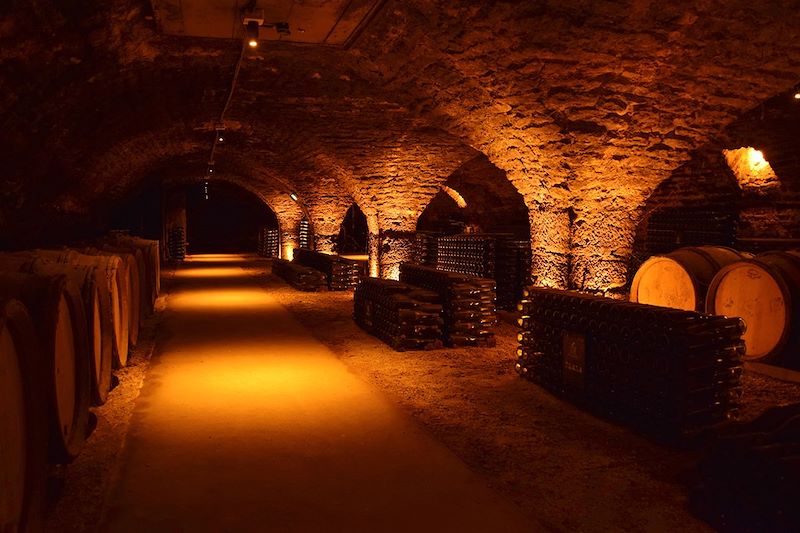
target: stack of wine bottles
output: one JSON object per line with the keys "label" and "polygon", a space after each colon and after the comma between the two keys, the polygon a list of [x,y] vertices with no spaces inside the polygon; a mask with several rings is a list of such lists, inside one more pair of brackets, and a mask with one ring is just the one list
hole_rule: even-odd
{"label": "stack of wine bottles", "polygon": [[402,263],[400,271],[400,281],[435,292],[442,307],[443,325],[442,329],[443,339],[447,346],[495,346],[494,332],[490,328],[496,323],[495,302],[495,284],[494,280],[439,270],[432,267],[407,263]]}
{"label": "stack of wine bottles", "polygon": [[299,247],[302,249],[310,249],[311,238],[310,233],[310,226],[308,220],[304,219],[300,221],[299,228]]}
{"label": "stack of wine bottles", "polygon": [[167,237],[168,241],[167,246],[167,250],[169,255],[169,259],[175,261],[184,261],[186,254],[186,245],[184,228],[180,226],[174,226],[169,229]]}
{"label": "stack of wine bottles", "polygon": [[365,278],[356,288],[354,295],[354,318],[357,324],[371,334],[379,338],[398,351],[441,348],[442,306],[436,302],[437,294],[401,282],[374,278]]}
{"label": "stack of wine bottles", "polygon": [[692,510],[720,531],[800,531],[800,507],[797,503],[797,493],[800,481],[800,403],[772,407],[751,422],[732,424],[723,430],[716,441],[711,444],[697,468],[698,478],[690,499]]}
{"label": "stack of wine bottles", "polygon": [[298,263],[321,271],[326,277],[329,290],[353,290],[358,283],[360,278],[359,274],[360,270],[358,265],[355,261],[349,260],[337,255],[333,255],[304,249],[295,250],[294,261]]}
{"label": "stack of wine bottles", "polygon": [[260,228],[258,239],[258,247],[257,254],[263,257],[278,257],[279,243],[279,233],[278,229],[270,228]]}
{"label": "stack of wine bottles", "polygon": [[525,239],[516,239],[512,233],[482,234],[468,234],[444,236],[429,233],[417,232],[415,244],[414,259],[418,264],[432,265],[441,270],[466,274],[496,280],[497,308],[513,310],[521,298],[524,287],[530,284],[531,258],[530,242]]}
{"label": "stack of wine bottles", "polygon": [[495,248],[496,240],[494,236],[486,235],[453,235],[439,237],[437,244],[437,258],[436,263],[438,269],[487,278],[495,278]]}
{"label": "stack of wine bottles", "polygon": [[741,337],[746,327],[740,319],[706,315],[693,312],[633,303],[565,291],[530,287],[518,307],[521,312],[517,369],[520,374],[555,392],[599,411],[605,415],[648,431],[673,435],[688,434],[736,415],[741,395],[740,378],[745,347]]}
{"label": "stack of wine bottles", "polygon": [[531,282],[531,245],[529,241],[510,237],[498,239],[496,247],[496,280],[497,308],[511,310],[516,308],[517,303],[522,299],[523,291]]}
{"label": "stack of wine bottles", "polygon": [[716,245],[732,247],[735,241],[737,222],[736,215],[731,211],[714,210],[665,209],[654,213],[648,220],[647,226],[646,245],[648,254],[666,253],[682,247],[689,246]]}
{"label": "stack of wine bottles", "polygon": [[272,272],[280,277],[296,288],[303,291],[323,291],[327,289],[327,281],[324,274],[318,270],[289,261],[283,259],[275,258],[272,263]]}
{"label": "stack of wine bottles", "polygon": [[427,265],[435,265],[438,257],[437,250],[438,234],[429,232],[416,232],[415,245],[413,257],[415,263]]}

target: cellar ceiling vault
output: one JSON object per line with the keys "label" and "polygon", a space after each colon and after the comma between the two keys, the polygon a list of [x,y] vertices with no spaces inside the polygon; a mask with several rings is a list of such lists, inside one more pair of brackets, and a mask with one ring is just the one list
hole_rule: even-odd
{"label": "cellar ceiling vault", "polygon": [[[300,197],[305,214],[333,235],[353,200],[382,230],[413,231],[424,208],[456,169],[480,154],[502,171],[523,197],[530,212],[534,257],[547,264],[568,253],[594,273],[596,262],[613,261],[629,252],[638,219],[650,194],[702,148],[720,143],[727,126],[772,98],[788,98],[800,80],[800,3],[793,1],[591,1],[448,2],[437,0],[335,2],[323,9],[318,2],[254,2],[256,7],[293,21],[300,14],[338,35],[335,44],[317,37],[312,22],[297,22],[288,43],[269,36],[256,51],[246,50],[236,91],[226,114],[226,142],[216,151],[216,167],[273,205],[291,191]],[[21,0],[0,6],[1,225],[11,232],[40,226],[62,217],[91,220],[147,183],[173,179],[202,180],[217,117],[225,104],[242,40],[219,38],[212,12],[220,8],[228,23],[236,2],[192,0],[180,16],[172,0],[114,0],[101,5],[83,0]],[[207,11],[206,26],[187,29]],[[186,22],[184,35],[177,35],[175,20]],[[617,284],[618,272],[601,282]]]}

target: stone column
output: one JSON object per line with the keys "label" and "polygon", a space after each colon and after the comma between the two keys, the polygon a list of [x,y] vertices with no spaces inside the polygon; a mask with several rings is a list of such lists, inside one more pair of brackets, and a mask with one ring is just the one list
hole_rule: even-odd
{"label": "stone column", "polygon": [[377,215],[372,213],[366,214],[368,229],[368,244],[369,266],[369,273],[370,277],[380,277],[380,233]]}
{"label": "stone column", "polygon": [[570,234],[571,225],[569,209],[560,207],[551,206],[529,210],[531,231],[532,269],[532,281],[539,286],[557,288],[568,288],[569,268]]}
{"label": "stone column", "polygon": [[408,231],[386,230],[380,233],[380,278],[399,280],[400,263],[412,261],[415,238],[415,232]]}
{"label": "stone column", "polygon": [[607,293],[611,295],[624,293],[628,278],[628,268],[632,252],[639,212],[639,205],[630,198],[612,197],[603,197],[594,199],[583,199],[575,205],[575,217],[572,234],[572,265],[570,279],[570,287],[575,289]]}
{"label": "stone column", "polygon": [[335,253],[338,238],[338,234],[322,234],[315,231],[314,234],[314,238],[315,250],[326,253]]}
{"label": "stone column", "polygon": [[325,204],[320,202],[316,202],[313,207],[309,207],[311,218],[315,246],[315,250],[328,253],[333,253],[337,251],[336,248],[340,230],[347,210],[347,208],[335,203]]}
{"label": "stone column", "polygon": [[288,260],[292,260],[294,251],[299,245],[299,224],[302,217],[282,212],[284,213],[276,213],[278,219],[280,232],[281,246],[281,258]]}

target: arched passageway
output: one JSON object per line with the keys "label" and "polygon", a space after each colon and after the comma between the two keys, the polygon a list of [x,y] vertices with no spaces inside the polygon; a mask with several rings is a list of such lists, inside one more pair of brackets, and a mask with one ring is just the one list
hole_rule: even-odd
{"label": "arched passageway", "polygon": [[189,253],[255,253],[258,246],[258,236],[261,228],[278,228],[278,222],[274,212],[262,201],[250,192],[230,183],[218,181],[211,181],[206,184],[198,184],[187,188],[186,201],[187,239]]}
{"label": "arched passageway", "polygon": [[469,233],[507,233],[518,239],[530,239],[529,213],[523,197],[506,177],[506,173],[481,156],[464,164],[450,176],[419,217],[417,224],[418,231],[446,234]]}
{"label": "arched passageway", "polygon": [[337,241],[337,246],[336,251],[341,255],[364,255],[368,254],[368,238],[369,234],[367,221],[366,217],[355,202],[347,211],[341,225]]}

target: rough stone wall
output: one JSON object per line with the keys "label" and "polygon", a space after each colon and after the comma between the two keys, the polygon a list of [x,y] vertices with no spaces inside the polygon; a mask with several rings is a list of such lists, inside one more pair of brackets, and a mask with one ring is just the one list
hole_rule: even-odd
{"label": "rough stone wall", "polygon": [[794,91],[789,91],[767,100],[758,108],[742,116],[726,129],[727,148],[753,147],[761,152],[773,173],[771,178],[763,182],[749,182],[743,187],[740,201],[738,205],[739,213],[738,238],[743,239],[761,239],[766,238],[795,239],[794,243],[775,243],[776,248],[800,248],[800,140],[800,100],[794,99]]}
{"label": "rough stone wall", "polygon": [[373,213],[365,213],[368,227],[368,243],[369,265],[369,275],[372,277],[380,277],[381,273],[381,263],[380,261],[381,243],[379,223],[377,215]]}
{"label": "rough stone wall", "polygon": [[352,198],[345,194],[322,194],[322,186],[320,193],[303,200],[309,212],[314,235],[315,249],[323,252],[334,253],[341,225],[350,206],[353,202]]}
{"label": "rough stone wall", "polygon": [[530,226],[528,209],[523,198],[508,180],[505,172],[499,169],[484,156],[480,155],[463,164],[447,178],[445,184],[461,195],[466,204],[462,209],[445,191],[440,190],[426,207],[417,222],[417,230],[434,231],[446,225],[448,220],[458,220],[477,226],[484,232],[512,232],[525,239],[530,238]]}
{"label": "rough stone wall", "polygon": [[[741,115],[800,80],[800,13],[792,2],[755,3],[748,0],[587,2],[580,0],[521,2],[390,0],[350,50],[275,44],[247,53],[236,94],[226,116],[227,141],[217,154],[217,166],[277,201],[289,191],[297,192],[325,248],[347,197],[355,200],[371,221],[371,248],[376,262],[380,232],[412,232],[420,213],[454,170],[481,153],[506,174],[529,208],[535,277],[543,284],[600,290],[617,287],[625,277],[623,257],[631,252],[636,228],[652,192]],[[63,217],[91,220],[109,197],[126,195],[144,179],[198,179],[207,160],[215,121],[221,111],[240,49],[239,43],[163,36],[152,19],[147,0],[114,0],[101,4],[22,0],[0,6],[0,169],[0,223],[9,235],[48,231],[35,221]],[[781,180],[794,162],[774,160],[770,146],[764,152]],[[786,218],[760,223],[766,204],[752,204],[752,226],[766,227]],[[783,188],[767,202],[793,204],[794,188]],[[289,205],[284,209],[282,228],[301,216]],[[403,246],[386,233],[389,250]],[[751,140],[727,148],[758,145]],[[788,128],[792,120],[774,119]],[[385,259],[396,264],[394,250]]]}
{"label": "rough stone wall", "polygon": [[[792,92],[781,94],[764,102],[759,108],[743,115],[724,130],[715,141],[695,152],[691,160],[674,171],[668,180],[663,181],[648,199],[637,231],[636,248],[641,254],[648,218],[655,212],[663,209],[693,207],[736,213],[738,217],[737,238],[747,240],[800,239],[800,158],[797,154],[797,140],[800,134],[800,103],[795,101]],[[772,172],[765,180],[746,175],[751,172],[748,147],[761,151],[765,159],[764,163],[757,162],[757,169],[769,167]],[[774,243],[777,248],[791,248],[792,243]],[[738,178],[735,169],[744,174]],[[747,248],[746,242],[740,242],[740,246]],[[740,152],[744,157],[732,157]],[[766,244],[757,248],[765,249]]]}
{"label": "rough stone wall", "polygon": [[379,241],[380,273],[380,277],[397,280],[399,279],[400,269],[400,264],[404,262],[411,262],[413,259],[413,250],[415,238],[415,232],[409,231],[385,230],[380,233]]}
{"label": "rough stone wall", "polygon": [[[787,35],[797,35],[797,11],[788,5],[765,5],[748,2],[619,2],[453,3],[421,0],[392,6],[356,51],[376,80],[396,90],[409,107],[431,113],[434,123],[481,151],[504,170],[542,222],[533,221],[534,274],[548,283],[566,284],[570,251],[574,247],[573,281],[591,288],[621,283],[624,273],[618,256],[631,250],[637,211],[654,188],[737,115],[797,81],[798,45],[785,40]],[[572,205],[576,213],[575,242],[565,244],[566,211]]]}
{"label": "rough stone wall", "polygon": [[546,287],[561,288],[569,287],[569,270],[572,216],[570,209],[543,205],[530,209],[530,219],[532,246],[532,278],[535,284]]}
{"label": "rough stone wall", "polygon": [[[695,152],[690,160],[676,169],[669,178],[661,183],[648,198],[640,214],[636,227],[632,250],[633,256],[629,262],[629,268],[636,270],[650,254],[646,244],[649,220],[655,214],[661,211],[675,209],[689,209],[714,210],[735,213],[739,204],[741,192],[723,156],[723,144],[713,144]],[[635,272],[630,271],[628,275],[628,282]]]}

